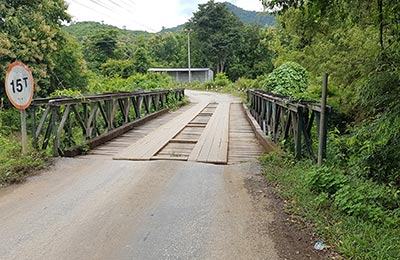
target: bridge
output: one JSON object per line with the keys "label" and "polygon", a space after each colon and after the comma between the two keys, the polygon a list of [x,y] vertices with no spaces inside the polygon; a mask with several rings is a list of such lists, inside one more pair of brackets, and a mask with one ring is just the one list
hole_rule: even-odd
{"label": "bridge", "polygon": [[[106,155],[116,160],[169,160],[190,161],[220,164],[229,164],[245,161],[252,161],[263,153],[271,151],[277,147],[275,144],[292,140],[296,158],[307,156],[316,161],[312,129],[319,136],[321,105],[309,102],[304,103],[293,102],[283,97],[257,90],[249,90],[247,94],[251,110],[242,104],[241,100],[232,96],[192,91],[186,91],[190,104],[172,113],[167,113],[167,104],[172,97],[174,103],[183,101],[185,89],[176,89],[172,91],[162,90],[96,95],[74,98],[56,98],[35,100],[31,111],[32,133],[34,146],[38,149],[47,149],[52,138],[53,155],[74,156],[81,154],[87,145],[90,155]],[[77,142],[73,137],[76,133],[76,127],[80,129],[83,144],[73,147]],[[324,153],[326,148],[326,133],[324,133],[322,147]]]}
{"label": "bridge", "polygon": [[[29,179],[26,183],[0,190],[0,254],[3,259],[277,259],[319,259],[302,232],[298,232],[276,220],[283,217],[269,191],[257,160],[258,156],[275,148],[273,140],[279,142],[284,138],[297,138],[296,147],[305,156],[315,127],[313,123],[319,108],[305,105],[292,106],[267,97],[265,93],[253,91],[249,95],[250,110],[245,109],[240,99],[229,95],[183,90],[127,93],[120,95],[111,94],[74,99],[37,100],[31,113],[35,145],[39,149],[51,149],[54,154],[74,157],[57,157],[50,168]],[[191,103],[173,111],[168,111],[168,102],[183,99],[183,92]],[[76,132],[87,142],[77,144]],[[271,137],[265,140],[265,133]],[[302,122],[299,128],[296,122]]]}

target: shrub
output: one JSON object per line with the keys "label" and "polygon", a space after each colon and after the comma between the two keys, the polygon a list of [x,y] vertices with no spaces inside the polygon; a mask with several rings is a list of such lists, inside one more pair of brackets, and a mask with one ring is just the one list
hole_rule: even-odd
{"label": "shrub", "polygon": [[214,82],[216,86],[224,87],[230,85],[231,83],[231,82],[228,78],[224,73],[217,73]]}
{"label": "shrub", "polygon": [[150,73],[142,74],[138,73],[131,76],[126,79],[124,79],[118,76],[113,78],[95,77],[92,78],[90,83],[89,90],[90,93],[96,93],[119,92],[129,92],[139,90],[164,89],[169,88],[172,83],[172,78],[164,73]]}
{"label": "shrub", "polygon": [[257,81],[250,79],[244,78],[240,78],[234,83],[234,87],[237,89],[235,90],[244,91],[248,89],[252,89],[255,88],[255,82]]}
{"label": "shrub", "polygon": [[307,180],[310,190],[318,194],[324,192],[332,196],[347,183],[347,178],[342,171],[336,168],[332,167],[323,167],[311,169],[308,173]]}
{"label": "shrub", "polygon": [[286,62],[277,68],[271,73],[267,77],[265,84],[263,88],[268,91],[272,91],[274,93],[289,96],[294,96],[298,94],[304,93],[307,89],[309,82],[309,78],[306,69],[297,63],[293,62]]}

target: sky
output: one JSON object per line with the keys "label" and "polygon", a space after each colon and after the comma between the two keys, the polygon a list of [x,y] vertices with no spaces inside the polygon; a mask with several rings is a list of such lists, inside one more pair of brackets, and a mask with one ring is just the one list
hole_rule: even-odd
{"label": "sky", "polygon": [[[71,15],[74,22],[90,21],[104,22],[104,23],[131,30],[142,30],[150,32],[159,32],[163,27],[168,28],[177,26],[186,22],[198,8],[198,4],[204,4],[209,0],[117,0],[66,0],[68,6],[68,13]],[[220,1],[216,0],[215,2],[229,2],[246,10],[257,11],[263,11],[262,5],[260,0],[226,0]]]}

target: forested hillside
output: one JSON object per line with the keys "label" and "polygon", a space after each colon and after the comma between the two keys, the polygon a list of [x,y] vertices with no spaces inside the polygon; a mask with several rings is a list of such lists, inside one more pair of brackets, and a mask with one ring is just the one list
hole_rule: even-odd
{"label": "forested hillside", "polygon": [[245,10],[235,5],[228,2],[224,2],[225,6],[237,16],[244,23],[248,24],[252,24],[254,23],[263,26],[272,26],[276,25],[276,20],[273,14],[267,12],[263,12],[251,11]]}
{"label": "forested hillside", "polygon": [[110,25],[100,23],[96,22],[79,22],[77,23],[73,23],[67,26],[63,26],[62,30],[65,32],[74,36],[80,41],[82,41],[88,36],[104,30],[115,30],[119,31],[121,35],[123,35],[128,39],[134,39],[134,36],[150,34],[144,31],[135,31],[123,29]]}

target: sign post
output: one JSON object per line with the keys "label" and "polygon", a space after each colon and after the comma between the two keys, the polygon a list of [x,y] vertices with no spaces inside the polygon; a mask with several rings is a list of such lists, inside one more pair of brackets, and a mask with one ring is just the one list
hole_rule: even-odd
{"label": "sign post", "polygon": [[34,87],[34,81],[31,72],[28,67],[24,64],[20,62],[13,62],[9,67],[7,71],[6,77],[5,84],[6,93],[9,99],[14,106],[21,111],[21,123],[22,145],[22,153],[25,154],[27,153],[27,142],[26,119],[26,113],[25,109],[28,108],[31,103],[33,97]]}

